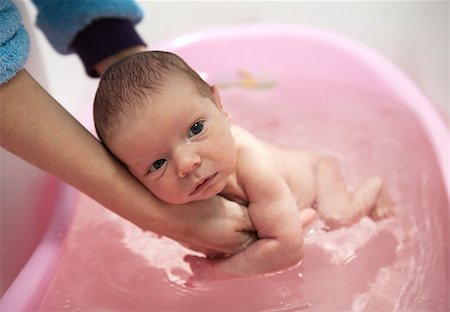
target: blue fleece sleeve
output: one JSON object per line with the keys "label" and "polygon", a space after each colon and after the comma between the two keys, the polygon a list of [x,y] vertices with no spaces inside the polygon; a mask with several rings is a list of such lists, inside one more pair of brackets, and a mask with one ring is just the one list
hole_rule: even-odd
{"label": "blue fleece sleeve", "polygon": [[29,37],[22,23],[20,14],[16,6],[9,0],[0,0],[0,79],[0,84],[3,84],[16,75],[19,70],[24,66],[29,54]]}
{"label": "blue fleece sleeve", "polygon": [[116,18],[128,20],[134,25],[138,23],[142,18],[143,14],[139,7],[132,0],[32,0],[38,9],[37,24],[39,28],[43,31],[54,48],[61,54],[68,54],[73,52],[71,44],[77,33],[94,21],[101,18]]}

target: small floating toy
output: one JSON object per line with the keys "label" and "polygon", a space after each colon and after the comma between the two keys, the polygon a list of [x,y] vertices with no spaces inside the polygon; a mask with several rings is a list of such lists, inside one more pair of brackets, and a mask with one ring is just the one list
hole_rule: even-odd
{"label": "small floating toy", "polygon": [[220,88],[229,88],[238,87],[248,89],[268,89],[274,87],[276,83],[275,80],[266,78],[265,75],[259,74],[255,75],[248,71],[243,69],[238,71],[236,79],[232,79],[229,81],[224,80],[223,82],[219,82],[214,85]]}

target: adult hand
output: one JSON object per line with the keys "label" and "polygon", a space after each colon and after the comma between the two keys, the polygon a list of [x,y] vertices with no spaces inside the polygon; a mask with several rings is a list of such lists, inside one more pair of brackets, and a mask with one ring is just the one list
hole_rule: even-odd
{"label": "adult hand", "polygon": [[257,239],[256,233],[249,217],[247,208],[236,203],[219,196],[216,196],[208,200],[199,202],[195,202],[185,205],[175,205],[166,210],[168,214],[167,218],[176,221],[167,223],[165,228],[160,231],[170,231],[164,234],[176,240],[191,249],[202,252],[210,257],[216,257],[229,255],[237,253],[245,248]]}

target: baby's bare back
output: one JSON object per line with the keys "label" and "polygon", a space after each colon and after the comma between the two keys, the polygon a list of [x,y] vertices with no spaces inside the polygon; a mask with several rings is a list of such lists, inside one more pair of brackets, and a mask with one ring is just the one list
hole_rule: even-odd
{"label": "baby's bare back", "polygon": [[[346,184],[335,161],[328,157],[307,149],[288,150],[280,148],[258,139],[246,131],[237,127],[233,130],[238,148],[252,148],[264,155],[254,155],[254,157],[269,157],[269,163],[279,170],[284,178],[299,209],[312,208],[316,209],[320,216],[331,226],[337,226],[348,225],[358,220],[363,216],[369,214],[376,219],[384,218],[393,215],[393,205],[380,178],[374,177],[363,182],[353,193],[348,191]],[[237,191],[235,187],[231,194]]]}
{"label": "baby's bare back", "polygon": [[349,192],[345,182],[335,161],[329,157],[320,155],[310,150],[285,150],[266,144],[280,164],[283,175],[297,203],[298,209],[314,208],[329,226],[334,227],[349,225],[366,215],[370,215],[375,220],[388,217],[394,215],[394,204],[380,178],[373,177],[365,181],[354,192]]}

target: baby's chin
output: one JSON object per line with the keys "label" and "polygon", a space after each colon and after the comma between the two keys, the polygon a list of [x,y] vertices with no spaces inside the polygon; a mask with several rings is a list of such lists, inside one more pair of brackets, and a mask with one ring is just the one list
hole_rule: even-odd
{"label": "baby's chin", "polygon": [[172,199],[174,198],[168,199],[160,197],[157,197],[161,200],[167,203],[176,205],[180,205],[189,203],[194,201],[195,200],[183,199]]}
{"label": "baby's chin", "polygon": [[160,199],[170,204],[180,205],[205,200],[207,200],[217,195],[219,195],[221,190],[216,192],[216,191],[211,190],[211,192],[207,192],[193,196],[187,196],[189,197],[175,199],[173,198],[164,200],[166,199],[160,198]]}
{"label": "baby's chin", "polygon": [[190,203],[204,200],[208,199],[218,194],[213,194],[209,196],[201,194],[201,196],[190,196],[183,198],[171,198],[167,199],[163,198],[157,196],[159,199],[167,203],[177,205],[187,204]]}

